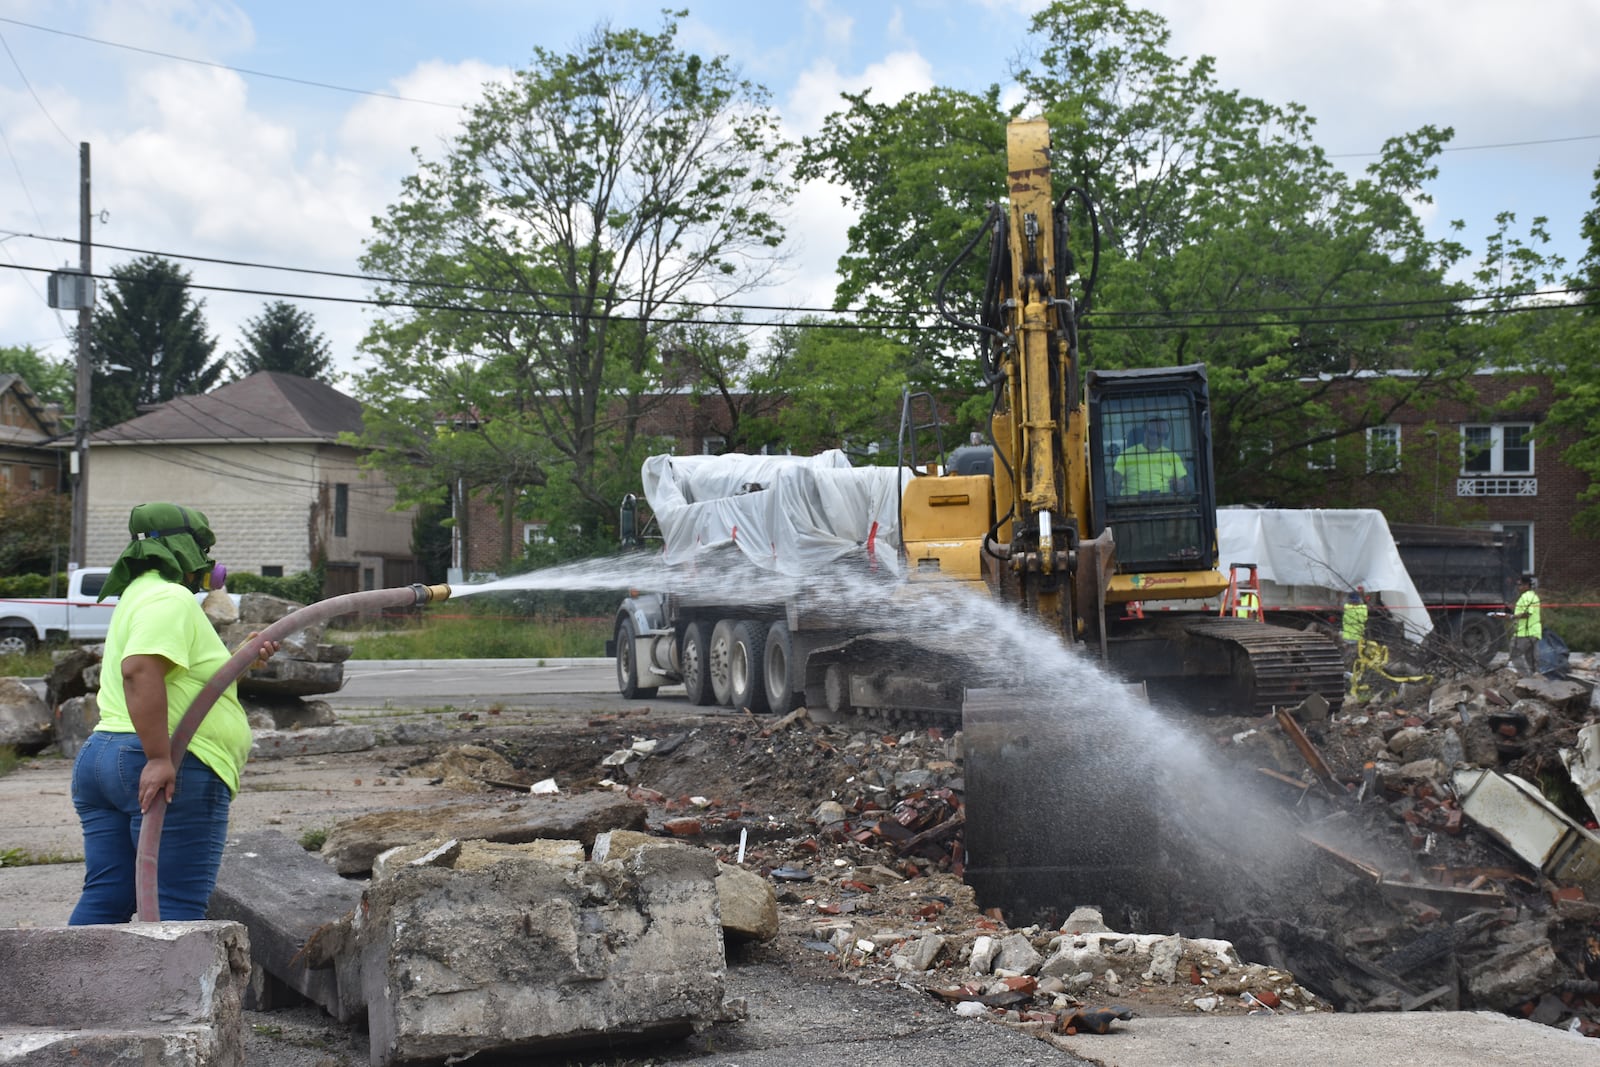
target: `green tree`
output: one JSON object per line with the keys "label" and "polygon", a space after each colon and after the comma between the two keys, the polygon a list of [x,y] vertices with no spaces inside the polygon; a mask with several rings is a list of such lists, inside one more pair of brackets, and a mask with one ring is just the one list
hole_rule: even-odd
{"label": "green tree", "polygon": [[0,574],[53,573],[64,565],[70,524],[70,497],[50,489],[27,490],[0,485]]}
{"label": "green tree", "polygon": [[[807,145],[801,173],[838,181],[861,214],[842,264],[842,297],[879,292],[886,307],[927,307],[941,269],[984,225],[984,205],[1004,196],[1004,122],[1012,114],[1042,112],[1053,127],[1055,191],[1070,211],[1077,270],[1095,282],[1082,327],[1085,364],[1108,367],[1204,362],[1210,368],[1220,492],[1225,499],[1289,502],[1357,472],[1308,470],[1307,449],[1358,436],[1402,406],[1456,393],[1479,356],[1447,316],[1464,290],[1443,280],[1466,250],[1453,241],[1429,241],[1415,211],[1451,131],[1426,128],[1390,139],[1379,160],[1354,179],[1336,169],[1312,139],[1313,120],[1302,108],[1249,98],[1217,85],[1211,59],[1174,59],[1164,19],[1119,0],[1058,0],[1034,17],[1031,46],[1012,72],[1027,97],[1012,113],[1001,113],[996,91],[980,96],[935,90],[885,106],[854,96]],[[909,370],[913,381],[972,390],[978,373],[955,360],[949,334],[924,330]],[[948,277],[952,306],[960,318],[975,320],[988,257],[979,250]],[[1351,374],[1404,368],[1408,374],[1379,379],[1358,411],[1341,409],[1334,383]],[[972,146],[960,164],[939,157],[941,140]]]}
{"label": "green tree", "polygon": [[759,389],[783,400],[763,419],[761,435],[799,454],[810,454],[829,448],[844,448],[860,459],[872,456],[882,463],[893,462],[901,408],[901,391],[906,382],[904,347],[876,330],[840,327],[811,319],[777,331],[768,348],[763,365],[753,377]]}
{"label": "green tree", "polygon": [[242,378],[261,371],[279,372],[328,382],[332,364],[331,347],[325,335],[317,331],[314,318],[308,313],[284,301],[274,301],[265,305],[261,314],[247,321],[242,331],[241,346],[229,354],[236,377]]}
{"label": "green tree", "polygon": [[189,290],[190,275],[175,263],[153,254],[110,269],[112,278],[93,314],[90,353],[93,366],[91,389],[91,415],[94,427],[107,427],[136,416],[141,406],[163,402],[178,396],[203,394],[219,383],[226,366],[223,360],[213,358],[217,341],[206,334],[202,300],[194,299]]}
{"label": "green tree", "polygon": [[[782,140],[764,90],[738,77],[723,57],[706,59],[679,49],[671,14],[659,34],[600,27],[567,55],[535,48],[532,66],[489,88],[441,159],[420,160],[396,201],[377,219],[362,262],[368,272],[409,281],[381,286],[378,295],[391,309],[362,342],[373,367],[360,379],[359,392],[373,414],[365,440],[376,464],[388,470],[441,459],[431,476],[436,484],[454,472],[479,484],[538,488],[559,483],[570,496],[571,514],[547,517],[551,530],[591,530],[614,522],[616,473],[637,471],[641,421],[660,386],[660,331],[685,316],[683,302],[724,300],[762,282],[783,240],[779,215],[791,196]],[[444,447],[433,425],[443,417],[459,439]]]}
{"label": "green tree", "polygon": [[76,380],[76,365],[74,360],[54,360],[31,345],[17,346],[0,346],[0,373],[19,375],[42,403],[60,403],[64,412],[71,413],[74,404]]}

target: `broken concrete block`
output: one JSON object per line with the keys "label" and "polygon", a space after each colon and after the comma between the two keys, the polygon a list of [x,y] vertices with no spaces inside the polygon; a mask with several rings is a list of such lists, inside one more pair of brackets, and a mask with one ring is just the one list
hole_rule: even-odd
{"label": "broken concrete block", "polygon": [[338,824],[329,832],[321,852],[342,876],[370,872],[375,857],[392,847],[436,839],[454,838],[517,843],[545,838],[577,840],[592,848],[597,835],[613,829],[641,830],[645,823],[645,806],[610,791],[530,797],[507,804],[459,804],[423,809],[374,812]]}
{"label": "broken concrete block", "polygon": [[1536,675],[1518,678],[1511,689],[1517,698],[1541,700],[1563,714],[1576,717],[1582,715],[1589,702],[1590,687],[1571,679],[1552,679]]}
{"label": "broken concrete block", "polygon": [[240,699],[246,713],[254,723],[260,715],[267,724],[266,729],[287,730],[331,726],[335,724],[336,718],[332,707],[327,701],[302,699],[297,697],[271,699],[258,697],[249,697]]}
{"label": "broken concrete block", "polygon": [[215,629],[220,629],[239,620],[239,608],[233,597],[221,589],[215,589],[208,592],[201,602],[202,610]]}
{"label": "broken concrete block", "polygon": [[372,727],[352,725],[289,731],[270,730],[254,732],[250,756],[254,760],[290,758],[332,753],[365,751],[374,747],[377,741]]}
{"label": "broken concrete block", "polygon": [[1577,731],[1575,749],[1561,749],[1560,756],[1575,786],[1577,786],[1590,810],[1600,819],[1600,724],[1592,724],[1583,727]]}
{"label": "broken concrete block", "polygon": [[[359,1002],[347,1003],[340,994],[338,977],[330,964],[316,962],[306,950],[327,924],[352,911],[359,904],[362,886],[340,877],[327,863],[279,831],[256,831],[229,836],[207,915],[240,923],[248,930],[252,961],[257,967],[344,1022],[360,1016],[364,1006]],[[254,1011],[273,1007],[270,986],[259,973],[252,976],[247,1006]]]}
{"label": "broken concrete block", "polygon": [[55,738],[56,746],[63,756],[70,758],[74,757],[97,725],[100,716],[96,694],[91,693],[73,697],[57,706],[55,714]]}
{"label": "broken concrete block", "polygon": [[767,880],[756,873],[734,865],[719,862],[717,866],[716,886],[719,903],[719,914],[724,935],[737,940],[771,941],[779,932],[779,913],[774,888]]}
{"label": "broken concrete block", "polygon": [[897,969],[918,972],[928,971],[945,947],[945,938],[933,933],[907,942],[899,947],[891,957],[891,962]]}
{"label": "broken concrete block", "polygon": [[17,677],[3,676],[0,680],[0,745],[12,746],[24,753],[36,753],[53,741],[54,723],[49,705],[26,683]]}
{"label": "broken concrete block", "polygon": [[367,1004],[372,1064],[383,1066],[462,1059],[481,1053],[524,1054],[687,1034],[697,1025],[724,1018],[724,955],[716,918],[715,861],[709,854],[690,848],[640,848],[620,863],[587,863],[576,869],[537,860],[509,860],[469,872],[410,866],[367,890],[354,936]]}
{"label": "broken concrete block", "polygon": [[1037,973],[1045,958],[1035,949],[1027,937],[1019,933],[1013,933],[1000,940],[993,964],[994,973],[1004,972],[1020,975]]}
{"label": "broken concrete block", "polygon": [[37,1067],[124,1063],[170,1067],[242,1067],[245,1061],[241,992],[249,977],[249,939],[238,923],[205,921],[52,928],[0,929],[0,1062]]}
{"label": "broken concrete block", "polygon": [[1065,934],[1110,932],[1110,927],[1105,924],[1100,908],[1085,905],[1074,908],[1060,927],[1060,931]]}
{"label": "broken concrete block", "polygon": [[[720,918],[724,934],[736,940],[769,941],[777,935],[780,922],[775,891],[768,881],[755,873],[719,861],[717,880]],[[660,847],[693,849],[695,846],[637,831],[619,830],[601,834],[596,838],[592,856],[593,862],[622,861],[638,849]]]}
{"label": "broken concrete block", "polygon": [[998,939],[985,935],[981,935],[974,940],[969,961],[969,967],[972,973],[980,975],[991,973],[999,946]]}
{"label": "broken concrete block", "polygon": [[1467,987],[1476,1007],[1508,1012],[1530,999],[1555,987],[1562,975],[1563,969],[1550,942],[1546,939],[1534,943],[1509,946],[1467,975]]}
{"label": "broken concrete block", "polygon": [[[53,665],[45,680],[46,689],[45,698],[47,703],[54,707],[71,698],[84,695],[98,688],[98,670],[103,652],[103,645],[90,645],[52,654]],[[95,676],[91,679],[87,672],[95,670]]]}
{"label": "broken concrete block", "polygon": [[260,696],[308,696],[339,691],[343,684],[343,663],[323,663],[308,659],[279,658],[285,655],[280,652],[261,667],[251,669],[239,682],[240,694]]}
{"label": "broken concrete block", "polygon": [[375,859],[372,869],[372,880],[377,881],[390,877],[403,866],[431,866],[455,870],[475,870],[510,859],[537,859],[563,866],[576,867],[587,861],[581,841],[542,839],[520,843],[509,843],[478,840],[433,839],[388,850]]}

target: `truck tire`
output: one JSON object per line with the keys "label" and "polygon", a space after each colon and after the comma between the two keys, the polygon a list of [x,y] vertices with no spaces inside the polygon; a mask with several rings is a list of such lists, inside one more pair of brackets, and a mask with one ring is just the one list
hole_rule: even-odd
{"label": "truck tire", "polygon": [[1487,665],[1504,641],[1505,627],[1481,613],[1470,612],[1462,615],[1459,621],[1457,639],[1463,652],[1481,665]]}
{"label": "truck tire", "polygon": [[708,673],[712,694],[712,703],[718,706],[727,707],[733,703],[730,671],[732,652],[734,621],[725,619],[718,622],[712,627],[707,651]]}
{"label": "truck tire", "polygon": [[683,682],[688,700],[692,705],[703,706],[711,703],[714,697],[710,676],[709,653],[709,627],[704,621],[692,621],[685,626],[681,637],[680,660]]}
{"label": "truck tire", "polygon": [[656,695],[657,687],[640,686],[636,661],[637,651],[635,644],[636,632],[632,621],[626,617],[619,621],[616,631],[616,668],[619,693],[626,699],[647,699]]}
{"label": "truck tire", "polygon": [[734,625],[729,664],[732,704],[735,710],[743,708],[757,715],[768,712],[767,693],[764,680],[764,650],[766,631],[763,624],[749,620],[743,620]]}
{"label": "truck tire", "polygon": [[0,655],[22,654],[32,650],[37,643],[34,633],[28,627],[2,627],[0,631]]}
{"label": "truck tire", "polygon": [[779,620],[772,623],[766,634],[763,669],[768,706],[774,714],[786,714],[799,704],[796,681],[797,665],[794,658],[793,643],[786,621]]}

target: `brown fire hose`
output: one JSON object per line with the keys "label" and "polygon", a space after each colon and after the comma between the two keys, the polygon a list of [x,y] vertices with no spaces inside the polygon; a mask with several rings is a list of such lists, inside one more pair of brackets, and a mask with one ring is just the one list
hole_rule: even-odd
{"label": "brown fire hose", "polygon": [[[342,595],[308,605],[274,622],[243,644],[206,684],[188,708],[171,736],[171,763],[180,767],[189,743],[203,719],[223,692],[251,667],[266,642],[279,641],[312,624],[331,617],[366,610],[413,606],[446,599],[452,594],[449,585],[411,586],[371,590]],[[158,871],[159,844],[167,803],[164,793],[157,796],[143,816],[137,849],[136,870],[137,915],[141,921],[159,922]]]}

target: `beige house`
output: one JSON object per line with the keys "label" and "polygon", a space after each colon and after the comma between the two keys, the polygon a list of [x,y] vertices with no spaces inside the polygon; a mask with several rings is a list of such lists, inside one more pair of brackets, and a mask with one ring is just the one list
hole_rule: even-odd
{"label": "beige house", "polygon": [[382,474],[360,469],[358,449],[339,443],[339,434],[361,430],[361,403],[324,383],[278,372],[261,372],[203,395],[177,398],[142,416],[91,435],[86,564],[109,565],[128,543],[126,520],[133,506],[153,499],[191,505],[204,510],[218,539],[213,556],[232,571],[283,577],[326,562],[326,595],[406,584],[420,579],[411,544],[415,509],[394,512],[395,491]]}

